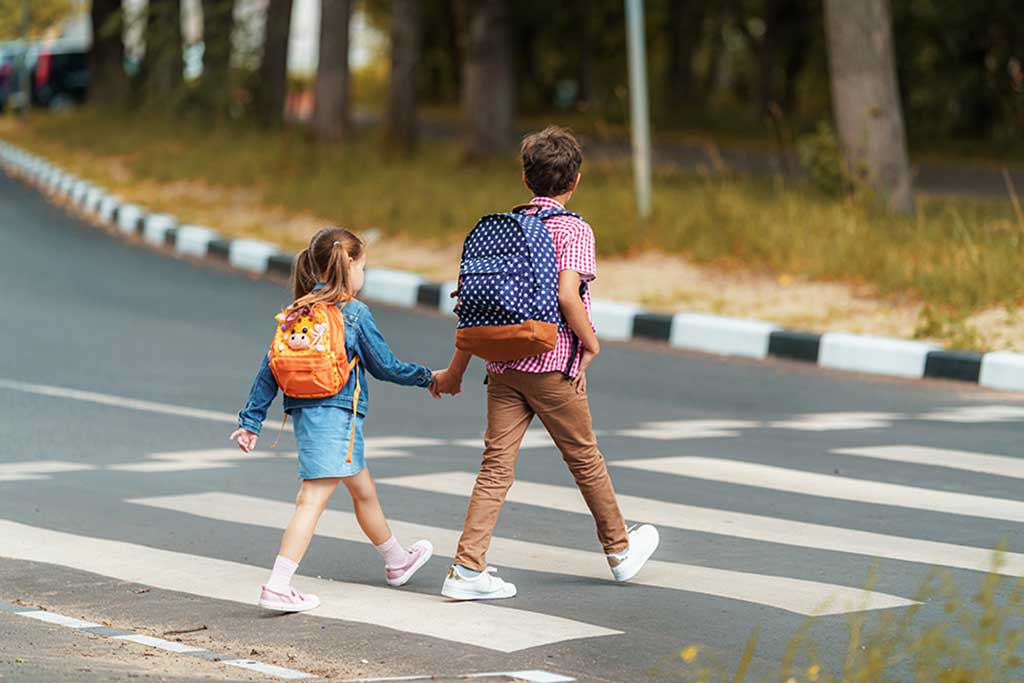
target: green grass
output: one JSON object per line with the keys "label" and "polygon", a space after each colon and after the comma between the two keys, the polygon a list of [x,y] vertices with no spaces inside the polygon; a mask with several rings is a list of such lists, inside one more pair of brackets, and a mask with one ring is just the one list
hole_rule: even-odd
{"label": "green grass", "polygon": [[[887,683],[1006,683],[1024,680],[1024,579],[1010,579],[993,572],[982,577],[976,591],[965,596],[949,572],[933,570],[913,597],[919,604],[905,608],[849,614],[846,642],[834,641],[843,651],[823,650],[813,636],[816,619],[807,620],[791,637],[778,665],[768,678],[755,678],[748,673],[757,655],[758,632],[752,633],[736,667],[723,664],[725,653],[703,644],[690,644],[658,661],[646,671],[649,683],[684,681],[695,683]],[[1002,562],[1000,553],[993,554],[995,568]],[[874,578],[870,579],[868,589],[873,588]]]}
{"label": "green grass", "polygon": [[[645,221],[634,211],[632,177],[627,163],[584,163],[582,185],[572,204],[594,227],[600,255],[627,255],[649,250],[683,254],[698,262],[739,269],[787,274],[851,283],[892,301],[922,301],[929,305],[930,319],[922,322],[922,334],[936,331],[971,347],[973,335],[957,326],[968,313],[994,305],[1014,307],[1024,299],[1021,258],[1024,253],[1024,222],[1006,201],[922,197],[916,218],[895,217],[878,210],[868,198],[826,198],[805,185],[732,177],[706,177],[663,168],[655,171],[654,214]],[[385,159],[374,136],[363,133],[348,145],[324,145],[310,140],[303,130],[289,129],[271,135],[239,124],[208,126],[87,109],[60,116],[36,115],[24,124],[6,122],[0,133],[57,160],[91,159],[90,176],[99,182],[115,182],[115,167],[106,160],[116,156],[136,180],[172,181],[197,179],[214,187],[257,189],[267,203],[312,213],[358,230],[370,227],[423,240],[424,248],[459,239],[481,214],[519,204],[527,198],[515,156],[479,165],[463,164],[459,148],[451,143],[424,141],[415,160]],[[273,237],[273,225],[252,225],[255,234]],[[188,216],[190,205],[183,199],[178,215]]]}

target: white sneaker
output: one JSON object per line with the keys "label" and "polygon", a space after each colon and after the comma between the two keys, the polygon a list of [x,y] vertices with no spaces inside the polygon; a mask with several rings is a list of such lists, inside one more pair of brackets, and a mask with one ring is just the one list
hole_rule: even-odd
{"label": "white sneaker", "polygon": [[517,594],[516,586],[496,576],[497,569],[488,567],[476,577],[472,578],[465,577],[453,564],[449,570],[441,591],[442,595],[454,600],[478,600],[511,598]]}
{"label": "white sneaker", "polygon": [[659,533],[653,525],[645,524],[640,526],[635,525],[628,530],[629,544],[626,555],[623,559],[608,555],[608,561],[614,577],[617,582],[624,582],[634,578],[656,550],[659,544]]}

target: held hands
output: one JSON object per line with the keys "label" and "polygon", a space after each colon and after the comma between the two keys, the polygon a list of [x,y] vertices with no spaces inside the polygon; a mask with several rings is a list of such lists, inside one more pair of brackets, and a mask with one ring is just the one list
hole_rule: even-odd
{"label": "held hands", "polygon": [[240,449],[244,452],[248,453],[253,451],[259,437],[258,435],[242,428],[238,428],[229,436],[229,440],[236,440]]}
{"label": "held hands", "polygon": [[435,399],[440,399],[443,394],[456,395],[461,392],[462,375],[453,371],[449,368],[444,370],[434,371],[433,376],[433,381],[429,388],[431,394]]}

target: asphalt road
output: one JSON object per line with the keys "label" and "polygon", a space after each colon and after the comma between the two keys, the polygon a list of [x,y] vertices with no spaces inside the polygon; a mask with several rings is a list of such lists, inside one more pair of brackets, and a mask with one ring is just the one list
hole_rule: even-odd
{"label": "asphalt road", "polygon": [[[849,614],[866,607],[869,617],[904,612],[934,563],[942,566],[969,597],[992,548],[1006,542],[1008,574],[1024,575],[1024,459],[1020,458],[1024,398],[951,383],[892,381],[830,373],[801,365],[732,361],[652,347],[608,344],[589,378],[593,413],[627,518],[658,523],[663,541],[656,560],[635,585],[611,584],[587,516],[559,456],[539,431],[529,436],[489,560],[520,587],[519,598],[487,606],[449,604],[437,596],[465,509],[466,493],[478,460],[484,396],[479,363],[458,398],[436,403],[424,391],[372,383],[368,453],[385,508],[403,542],[422,535],[434,540],[438,554],[404,590],[386,589],[378,556],[357,534],[345,495],[336,497],[299,572],[298,586],[320,593],[326,604],[314,614],[270,618],[255,606],[260,580],[273,558],[297,485],[290,433],[277,449],[243,457],[230,450],[227,435],[269,338],[275,309],[288,301],[284,287],[121,242],[49,205],[24,186],[0,178],[0,599],[150,635],[200,628],[179,638],[183,643],[336,678],[540,669],[592,681],[664,680],[646,672],[688,644],[735,666],[752,628],[761,634],[752,672],[775,672],[788,641],[812,612],[824,612],[810,630],[827,662],[837,664],[846,652]],[[16,680],[51,680],[65,648],[44,624],[0,614],[0,675]],[[374,306],[375,317],[399,356],[439,367],[450,357],[453,323],[439,315]],[[146,648],[135,645],[135,670],[111,665],[107,679],[154,673]],[[207,663],[193,670],[168,669],[168,677],[252,677]],[[921,623],[943,617],[943,600],[926,602],[918,616]],[[878,571],[869,594],[860,593],[873,566]],[[275,433],[279,403],[268,420],[267,435]],[[68,651],[66,672],[82,666]]]}

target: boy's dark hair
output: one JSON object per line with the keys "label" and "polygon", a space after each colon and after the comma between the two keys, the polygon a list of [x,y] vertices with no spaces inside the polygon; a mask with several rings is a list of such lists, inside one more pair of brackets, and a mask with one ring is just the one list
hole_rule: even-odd
{"label": "boy's dark hair", "polygon": [[521,152],[525,181],[530,190],[538,196],[555,197],[568,191],[576,180],[582,161],[582,151],[580,145],[570,130],[556,126],[549,126],[540,132],[525,136],[522,141]]}

